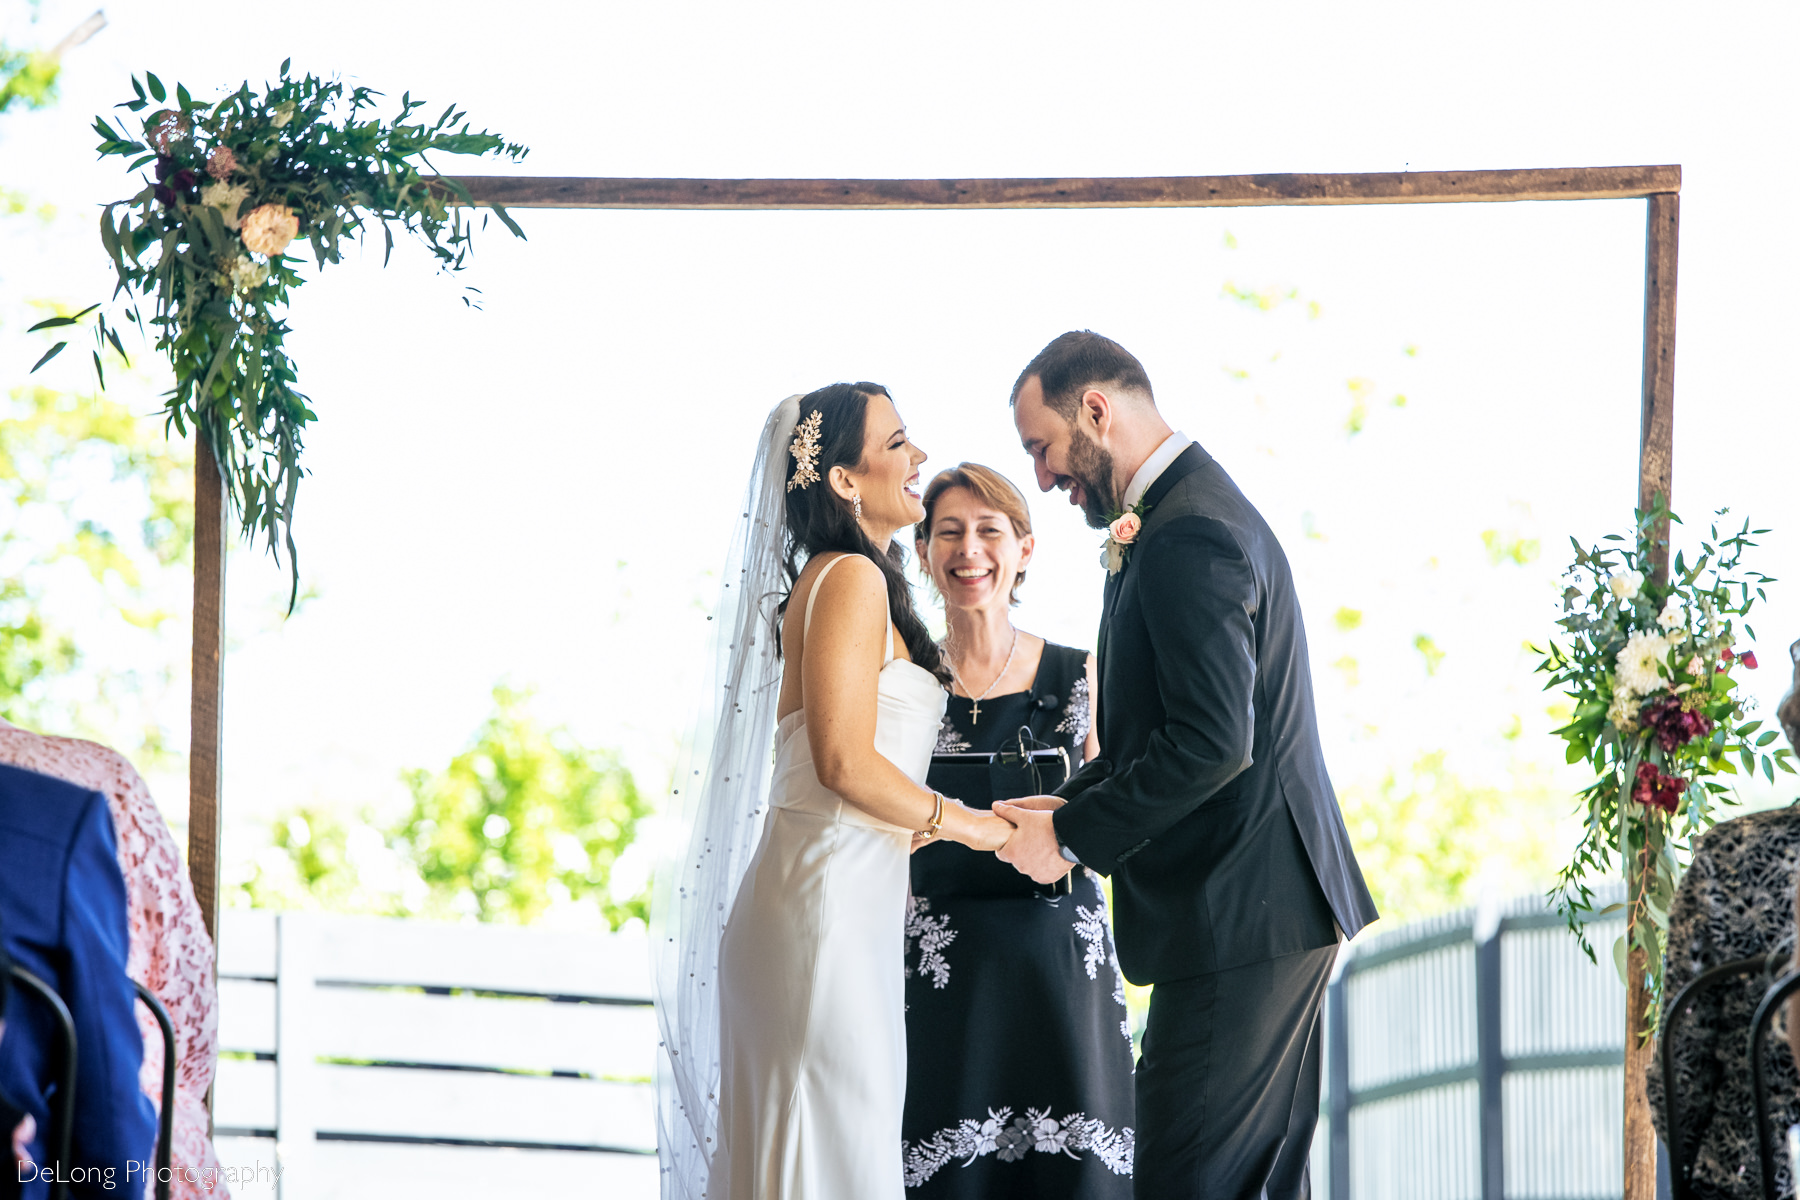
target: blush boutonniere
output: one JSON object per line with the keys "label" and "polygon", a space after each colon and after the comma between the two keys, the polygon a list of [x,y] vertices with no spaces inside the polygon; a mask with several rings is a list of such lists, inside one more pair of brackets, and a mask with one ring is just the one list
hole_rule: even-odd
{"label": "blush boutonniere", "polygon": [[1108,534],[1100,561],[1110,574],[1117,574],[1124,566],[1128,559],[1130,551],[1141,531],[1144,516],[1147,511],[1146,506],[1140,501],[1132,509],[1113,519],[1108,527]]}

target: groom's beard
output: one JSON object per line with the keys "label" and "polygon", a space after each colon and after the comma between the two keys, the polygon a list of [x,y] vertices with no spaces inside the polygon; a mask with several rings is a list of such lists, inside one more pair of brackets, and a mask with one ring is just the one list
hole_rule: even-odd
{"label": "groom's beard", "polygon": [[1109,452],[1102,448],[1078,425],[1074,425],[1068,460],[1069,476],[1079,484],[1084,495],[1081,505],[1087,525],[1096,529],[1106,529],[1119,510],[1118,496],[1114,482],[1113,458]]}

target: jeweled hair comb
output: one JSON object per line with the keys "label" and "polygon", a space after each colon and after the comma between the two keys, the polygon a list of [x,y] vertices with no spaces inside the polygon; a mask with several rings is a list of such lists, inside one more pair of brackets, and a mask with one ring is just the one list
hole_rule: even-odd
{"label": "jeweled hair comb", "polygon": [[793,477],[787,482],[786,489],[790,492],[797,487],[803,489],[820,478],[817,468],[822,411],[815,409],[798,427],[789,451],[797,463]]}

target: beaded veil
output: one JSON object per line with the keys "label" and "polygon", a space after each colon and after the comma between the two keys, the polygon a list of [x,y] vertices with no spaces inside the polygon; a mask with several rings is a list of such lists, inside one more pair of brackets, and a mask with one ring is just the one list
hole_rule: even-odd
{"label": "beaded veil", "polygon": [[664,1200],[702,1200],[715,1169],[719,1132],[718,1089],[720,1074],[719,949],[724,924],[760,834],[770,782],[771,751],[782,666],[773,635],[776,609],[784,590],[781,549],[787,475],[801,399],[797,394],[777,405],[767,419],[727,557],[720,600],[714,614],[706,693],[677,767],[673,792],[664,807],[662,845],[654,878],[651,917],[653,987],[661,1040],[657,1076],[658,1147]]}

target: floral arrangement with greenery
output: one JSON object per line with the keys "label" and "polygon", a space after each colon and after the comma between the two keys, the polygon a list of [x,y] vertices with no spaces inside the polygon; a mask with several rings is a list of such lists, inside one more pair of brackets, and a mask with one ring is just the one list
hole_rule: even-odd
{"label": "floral arrangement with greenery", "polygon": [[[115,269],[118,294],[155,302],[148,320],[157,350],[168,353],[176,379],[164,406],[168,422],[182,433],[192,426],[215,454],[248,538],[261,531],[277,558],[284,543],[298,590],[292,527],[304,428],[316,418],[284,347],[286,305],[303,278],[289,245],[304,238],[319,268],[340,261],[341,240],[380,225],[388,258],[397,226],[422,241],[449,272],[463,268],[470,254],[472,226],[459,207],[471,204],[467,191],[428,162],[430,152],[523,158],[528,150],[487,131],[474,132],[453,104],[433,122],[412,119],[425,102],[403,95],[398,115],[387,121],[372,113],[380,93],[312,76],[292,77],[283,61],[278,82],[256,94],[247,83],[216,103],[196,102],[184,86],[174,88],[174,106],[156,75],[131,80],[136,97],[117,106],[141,114],[141,134],[96,117],[100,156],[131,157],[129,170],[154,169],[136,196],[106,206],[99,221],[102,244]],[[95,370],[106,342],[124,355],[116,326],[101,313],[96,328]],[[76,324],[99,305],[72,316],[51,318],[35,328]],[[525,235],[502,208],[492,213],[521,239]],[[135,302],[126,317],[150,334]],[[59,341],[37,364],[42,366],[68,343]]]}
{"label": "floral arrangement with greenery", "polygon": [[[1717,807],[1737,802],[1722,776],[1794,772],[1788,748],[1768,749],[1780,734],[1747,717],[1754,702],[1742,691],[1739,671],[1758,667],[1753,651],[1738,652],[1739,620],[1746,638],[1756,637],[1746,618],[1772,578],[1742,566],[1744,554],[1766,530],[1742,529],[1721,539],[1716,519],[1692,564],[1679,552],[1666,572],[1666,530],[1678,519],[1661,506],[1639,514],[1634,538],[1607,535],[1617,545],[1584,549],[1571,538],[1576,557],[1567,574],[1561,639],[1553,640],[1540,669],[1574,701],[1573,719],[1557,732],[1567,740],[1567,761],[1588,763],[1597,778],[1580,794],[1586,818],[1582,839],[1551,894],[1590,958],[1595,954],[1583,931],[1588,920],[1626,908],[1628,933],[1612,947],[1623,978],[1631,948],[1645,951],[1649,1028],[1654,1030],[1660,1008],[1669,908],[1692,838],[1717,822]],[[1625,903],[1594,911],[1590,880],[1613,873],[1613,853],[1619,853],[1628,884]]]}

